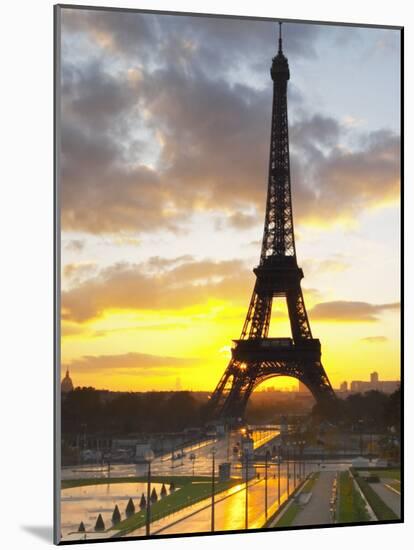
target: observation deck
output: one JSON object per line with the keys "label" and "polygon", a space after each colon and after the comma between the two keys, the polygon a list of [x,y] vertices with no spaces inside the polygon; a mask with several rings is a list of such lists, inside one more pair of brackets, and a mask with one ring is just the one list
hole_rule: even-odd
{"label": "observation deck", "polygon": [[251,338],[253,339],[233,340],[235,345],[231,350],[233,359],[242,362],[260,362],[283,361],[320,361],[321,355],[321,344],[319,339],[302,339],[297,343],[291,338]]}

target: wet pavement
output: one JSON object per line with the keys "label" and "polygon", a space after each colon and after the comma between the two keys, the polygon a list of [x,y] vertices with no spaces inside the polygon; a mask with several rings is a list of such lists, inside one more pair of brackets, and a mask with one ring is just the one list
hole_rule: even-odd
{"label": "wet pavement", "polygon": [[[185,509],[174,515],[162,519],[152,525],[152,534],[173,534],[206,532],[211,531],[211,517],[212,509],[210,497],[189,509]],[[215,531],[238,530],[245,529],[246,521],[246,484],[241,482],[230,490],[215,496]],[[263,527],[265,520],[265,482],[263,477],[259,480],[255,478],[249,481],[248,494],[247,518],[249,528]],[[278,506],[278,478],[273,476],[277,473],[273,464],[269,469],[268,486],[268,510],[269,516]],[[281,504],[286,498],[287,482],[286,467],[281,467]],[[139,536],[144,534],[144,529],[139,529],[126,536]],[[290,491],[293,487],[293,479],[290,479]]]}
{"label": "wet pavement", "polygon": [[[245,530],[246,520],[246,485],[243,478],[244,474],[238,455],[232,451],[241,438],[239,430],[234,432],[219,440],[205,441],[184,449],[184,457],[177,460],[171,460],[171,454],[158,457],[152,462],[152,476],[189,476],[194,475],[211,476],[212,451],[215,447],[216,475],[218,474],[218,465],[224,462],[231,462],[231,476],[240,479],[240,483],[215,497],[215,531]],[[94,485],[62,490],[62,534],[65,540],[84,538],[76,532],[81,520],[87,529],[87,539],[116,536],[116,530],[109,533],[93,533],[98,514],[101,512],[106,528],[110,528],[112,513],[116,503],[123,517],[128,499],[132,496],[138,511],[141,494],[146,492],[146,485],[143,481],[130,483]],[[151,534],[172,534],[206,532],[211,530],[211,497],[152,523]],[[63,469],[61,479],[69,479],[142,476],[147,474],[147,464],[118,464],[110,466],[86,465]],[[249,482],[247,515],[249,528],[262,528],[265,523],[265,487],[263,462],[257,462],[251,467],[260,473],[260,480],[255,475]],[[277,466],[274,462],[269,464],[268,475],[268,517],[275,513],[279,507]],[[277,429],[253,432],[254,445],[255,449],[273,441],[280,434]],[[287,498],[287,464],[282,462],[280,470],[280,504]],[[329,465],[314,461],[307,463],[307,474],[323,467],[327,470],[334,469],[348,468],[350,465]],[[144,527],[130,533],[125,536],[145,536]],[[289,491],[293,491],[293,461],[290,466]],[[197,456],[194,462],[189,460],[190,452]],[[159,493],[161,484],[153,484]]]}
{"label": "wet pavement", "polygon": [[[111,527],[112,512],[117,504],[123,520],[125,517],[125,511],[129,498],[132,497],[136,510],[139,511],[139,504],[142,493],[146,494],[147,487],[145,483],[123,483],[119,484],[106,484],[86,486],[61,490],[61,530],[62,536],[66,538],[71,532],[77,532],[80,522],[83,521],[86,531],[94,531],[95,526],[98,515],[101,514],[106,528]],[[153,486],[159,495],[162,485],[154,482]],[[92,533],[93,536],[87,538],[92,538],[96,534]]]}
{"label": "wet pavement", "polygon": [[[194,474],[201,476],[211,475],[211,452],[214,446],[216,450],[216,458],[217,464],[223,462],[232,462],[232,469],[239,466],[239,457],[232,452],[235,444],[241,440],[240,431],[234,431],[222,439],[214,439],[188,446],[184,448],[185,457],[173,460],[171,453],[158,457],[152,463],[151,468],[154,476],[161,475],[171,475],[178,476],[182,475],[191,476],[194,468]],[[99,465],[90,464],[67,468],[63,468],[61,474],[62,480],[67,480],[85,478],[93,478],[100,479],[106,477],[137,477],[146,475],[147,466],[144,462],[140,464],[125,464]],[[253,432],[254,445],[255,449],[271,441],[279,435],[279,429],[274,429]],[[195,454],[194,465],[189,457],[191,453]],[[232,474],[237,475],[235,470]]]}

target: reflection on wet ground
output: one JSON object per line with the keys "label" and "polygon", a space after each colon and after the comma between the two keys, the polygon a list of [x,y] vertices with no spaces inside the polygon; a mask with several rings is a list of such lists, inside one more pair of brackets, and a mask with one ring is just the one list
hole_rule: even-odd
{"label": "reflection on wet ground", "polygon": [[[111,527],[111,520],[115,505],[117,504],[123,520],[125,517],[125,511],[129,498],[132,498],[136,511],[139,511],[139,505],[142,493],[146,494],[147,487],[145,482],[140,483],[128,483],[106,484],[86,486],[61,490],[61,531],[63,537],[73,532],[77,532],[80,522],[83,521],[86,531],[94,531],[95,526],[98,515],[101,514],[106,528]],[[159,496],[162,484],[153,482],[152,486],[156,489]]]}
{"label": "reflection on wet ground", "polygon": [[[62,490],[62,535],[65,540],[75,540],[84,537],[77,532],[80,521],[84,522],[87,532],[87,539],[103,538],[117,534],[114,530],[109,533],[95,533],[94,528],[98,514],[101,512],[106,528],[110,528],[112,513],[116,503],[124,519],[128,499],[132,497],[137,511],[142,493],[146,494],[146,482],[130,482],[126,483],[94,485]],[[211,530],[211,497],[159,520],[151,523],[151,534],[173,534],[207,532]],[[246,496],[245,483],[241,482],[227,491],[216,495],[215,504],[215,531],[245,530],[246,520]],[[262,528],[265,522],[265,486],[263,466],[259,464],[255,466],[260,475],[260,479],[252,478],[249,483],[247,510],[247,518],[248,528]],[[276,463],[272,463],[269,467],[267,488],[268,500],[268,516],[272,515],[278,509],[278,471]],[[313,471],[335,471],[349,468],[349,463],[321,463],[317,461],[306,463],[306,473]],[[282,463],[280,470],[280,504],[287,499],[288,480],[286,463]],[[289,491],[292,492],[294,483],[293,466],[290,463]],[[126,537],[137,536],[145,536],[144,527],[127,534]],[[159,482],[153,484],[159,494],[162,486]]]}

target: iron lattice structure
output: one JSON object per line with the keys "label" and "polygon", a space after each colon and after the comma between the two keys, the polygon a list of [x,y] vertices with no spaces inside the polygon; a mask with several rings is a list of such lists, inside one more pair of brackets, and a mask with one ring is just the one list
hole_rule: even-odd
{"label": "iron lattice structure", "polygon": [[[247,402],[254,389],[266,379],[277,376],[288,376],[296,378],[308,387],[317,402],[326,403],[336,398],[321,361],[321,346],[319,340],[313,338],[300,284],[304,273],[297,263],[294,234],[291,191],[289,149],[287,98],[287,84],[290,77],[288,61],[283,53],[280,22],[278,54],[273,59],[270,73],[273,81],[273,99],[266,211],[260,263],[254,270],[256,281],[239,341],[235,339],[230,362],[211,397],[208,406],[208,418],[235,423],[243,420]],[[292,338],[268,338],[273,300],[276,296],[286,298]]]}

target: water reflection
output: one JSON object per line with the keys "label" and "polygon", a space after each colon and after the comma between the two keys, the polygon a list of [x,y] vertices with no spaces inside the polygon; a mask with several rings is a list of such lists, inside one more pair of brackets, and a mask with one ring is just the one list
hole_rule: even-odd
{"label": "water reflection", "polygon": [[[86,531],[94,531],[95,524],[99,513],[101,513],[106,529],[110,528],[112,515],[115,505],[117,505],[121,514],[122,519],[125,519],[125,510],[129,498],[132,498],[136,511],[139,511],[139,505],[142,493],[146,494],[147,486],[145,482],[136,482],[132,483],[103,484],[64,489],[61,492],[61,528],[62,536],[64,537],[73,532],[77,532],[80,522],[83,521]],[[162,484],[158,483],[152,483],[151,487],[156,489],[158,496],[161,490]],[[115,532],[112,532],[106,535],[110,536]]]}

